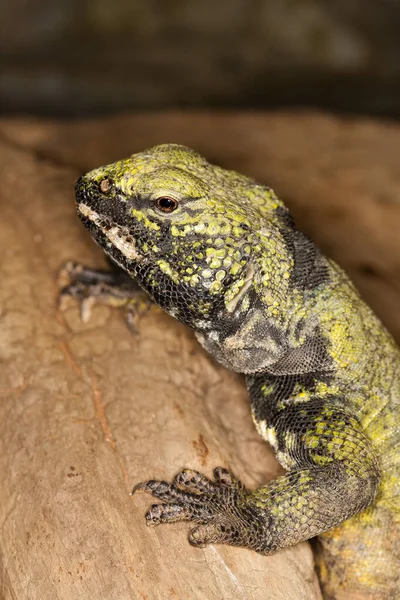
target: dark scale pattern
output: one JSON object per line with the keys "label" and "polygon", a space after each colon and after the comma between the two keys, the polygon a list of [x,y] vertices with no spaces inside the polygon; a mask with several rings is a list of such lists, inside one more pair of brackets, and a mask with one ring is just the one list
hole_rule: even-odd
{"label": "dark scale pattern", "polygon": [[246,381],[252,402],[252,406],[254,417],[256,421],[270,421],[278,410],[284,408],[293,403],[294,399],[299,392],[306,392],[305,399],[316,398],[316,390],[318,383],[323,383],[328,387],[333,379],[332,373],[307,373],[300,375],[263,375],[248,376]]}
{"label": "dark scale pattern", "polygon": [[282,225],[281,232],[286,244],[289,252],[294,258],[294,266],[291,279],[293,286],[303,289],[314,289],[329,282],[329,265],[328,261],[312,241],[304,234],[295,228],[294,221],[287,209],[280,208],[275,211]]}
{"label": "dark scale pattern", "polygon": [[[323,551],[318,560],[322,585],[329,596],[350,592],[371,594],[384,599],[400,597],[400,357],[392,338],[365,304],[340,268],[322,255],[313,242],[296,229],[288,211],[272,190],[241,175],[212,165],[194,151],[177,145],[162,145],[83,175],[76,187],[78,214],[97,243],[166,311],[194,329],[200,342],[222,364],[246,375],[255,426],[264,439],[271,443],[287,474],[251,492],[226,469],[216,469],[213,480],[186,468],[170,483],[150,480],[135,487],[153,494],[161,503],[152,506],[146,515],[149,525],[186,520],[194,524],[188,538],[197,547],[212,542],[248,547],[266,554],[319,534]],[[92,271],[74,266],[70,272],[72,283],[64,291],[83,297],[87,283],[88,294],[111,296],[114,283],[114,303],[133,302],[138,288],[127,290],[126,283],[100,275],[98,282]]]}

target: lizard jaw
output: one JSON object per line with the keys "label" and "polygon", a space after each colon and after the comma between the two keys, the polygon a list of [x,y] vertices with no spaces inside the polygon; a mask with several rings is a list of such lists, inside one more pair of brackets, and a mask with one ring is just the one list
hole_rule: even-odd
{"label": "lizard jaw", "polygon": [[107,245],[111,248],[116,248],[127,260],[136,262],[139,261],[144,257],[137,250],[135,239],[131,236],[130,232],[126,226],[122,226],[115,223],[107,216],[101,215],[88,206],[87,204],[80,202],[77,207],[79,215],[93,223],[108,241]]}

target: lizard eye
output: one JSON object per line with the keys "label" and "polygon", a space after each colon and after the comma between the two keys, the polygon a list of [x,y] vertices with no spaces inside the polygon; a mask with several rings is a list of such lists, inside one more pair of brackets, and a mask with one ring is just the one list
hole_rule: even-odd
{"label": "lizard eye", "polygon": [[158,197],[155,203],[156,205],[162,212],[169,213],[173,212],[178,206],[178,202],[173,198],[171,197],[163,196],[159,198]]}
{"label": "lizard eye", "polygon": [[101,191],[101,192],[106,193],[110,191],[111,187],[111,183],[108,179],[104,179],[100,182],[99,187]]}

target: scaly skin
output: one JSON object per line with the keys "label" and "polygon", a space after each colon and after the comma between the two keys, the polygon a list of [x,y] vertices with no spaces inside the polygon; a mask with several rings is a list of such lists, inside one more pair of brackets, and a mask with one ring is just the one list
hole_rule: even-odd
{"label": "scaly skin", "polygon": [[194,329],[201,344],[224,366],[246,375],[256,430],[273,446],[287,474],[254,491],[247,490],[229,471],[216,469],[214,482],[194,471],[184,469],[171,484],[151,480],[135,487],[150,492],[163,503],[152,506],[146,517],[151,524],[184,520],[196,523],[189,536],[192,544],[223,543],[248,547],[265,554],[319,535],[318,565],[326,598],[365,591],[373,598],[400,598],[400,354],[389,334],[360,297],[343,271],[332,261],[324,257],[310,240],[294,228],[289,212],[272,190],[242,175],[212,165],[194,151],[178,145],[162,145],[94,170],[79,179],[76,188],[78,213],[96,242],[167,312]]}

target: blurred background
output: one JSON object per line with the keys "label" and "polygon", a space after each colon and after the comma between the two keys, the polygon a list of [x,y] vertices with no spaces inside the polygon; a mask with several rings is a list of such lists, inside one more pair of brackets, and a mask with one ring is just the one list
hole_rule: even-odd
{"label": "blurred background", "polygon": [[140,108],[193,107],[269,108],[299,106],[334,110],[341,113],[355,113],[400,117],[400,0],[0,0],[0,110],[2,114],[23,113],[57,116],[80,116]]}

